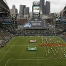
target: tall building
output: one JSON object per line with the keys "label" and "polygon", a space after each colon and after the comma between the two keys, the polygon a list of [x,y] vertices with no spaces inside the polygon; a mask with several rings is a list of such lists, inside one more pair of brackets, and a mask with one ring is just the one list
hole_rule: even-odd
{"label": "tall building", "polygon": [[46,14],[49,14],[50,12],[50,1],[46,1]]}
{"label": "tall building", "polygon": [[46,14],[46,5],[44,5],[44,7],[43,10],[44,8],[43,14]]}
{"label": "tall building", "polygon": [[44,14],[44,6],[45,0],[40,0],[40,14]]}
{"label": "tall building", "polygon": [[29,7],[25,7],[24,10],[24,15],[29,15]]}
{"label": "tall building", "polygon": [[15,7],[15,5],[13,5],[11,10],[10,11],[12,17],[16,17],[18,15],[18,11]]}
{"label": "tall building", "polygon": [[25,7],[24,10],[24,17],[29,17],[29,7]]}
{"label": "tall building", "polygon": [[25,5],[20,5],[19,16],[20,17],[24,17],[24,8],[27,6]]}
{"label": "tall building", "polygon": [[14,6],[13,4],[12,9],[15,9],[15,5]]}

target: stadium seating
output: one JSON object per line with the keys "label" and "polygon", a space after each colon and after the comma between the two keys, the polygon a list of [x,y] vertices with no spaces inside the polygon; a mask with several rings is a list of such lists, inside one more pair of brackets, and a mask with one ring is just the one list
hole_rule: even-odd
{"label": "stadium seating", "polygon": [[7,42],[13,37],[13,34],[11,34],[6,30],[2,28],[0,28],[0,47],[4,47]]}
{"label": "stadium seating", "polygon": [[28,36],[44,36],[42,35],[47,36],[51,36],[56,34],[51,31],[47,30],[21,30],[19,33],[19,35]]}

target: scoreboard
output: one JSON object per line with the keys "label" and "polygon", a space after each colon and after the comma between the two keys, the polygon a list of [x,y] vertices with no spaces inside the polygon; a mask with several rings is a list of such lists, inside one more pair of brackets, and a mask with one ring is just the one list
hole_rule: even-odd
{"label": "scoreboard", "polygon": [[39,17],[40,17],[40,2],[38,1],[34,1],[33,4],[32,9],[32,13],[34,18]]}

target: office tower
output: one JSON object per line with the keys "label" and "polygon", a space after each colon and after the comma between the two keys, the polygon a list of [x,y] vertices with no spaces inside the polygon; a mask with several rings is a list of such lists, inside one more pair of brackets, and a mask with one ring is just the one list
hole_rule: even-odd
{"label": "office tower", "polygon": [[45,1],[44,0],[40,0],[40,14],[44,14],[44,5]]}
{"label": "office tower", "polygon": [[24,8],[27,6],[25,5],[20,5],[19,16],[20,17],[24,17]]}
{"label": "office tower", "polygon": [[24,10],[24,17],[28,18],[29,16],[29,7],[25,7]]}
{"label": "office tower", "polygon": [[46,14],[46,5],[44,5],[44,9],[43,14]]}
{"label": "office tower", "polygon": [[15,5],[12,5],[12,9],[15,9]]}
{"label": "office tower", "polygon": [[15,7],[15,5],[13,5],[11,10],[10,11],[12,17],[16,17],[18,15],[18,11]]}
{"label": "office tower", "polygon": [[49,14],[50,12],[50,1],[46,1],[46,14]]}
{"label": "office tower", "polygon": [[29,7],[25,7],[24,10],[24,15],[29,15]]}

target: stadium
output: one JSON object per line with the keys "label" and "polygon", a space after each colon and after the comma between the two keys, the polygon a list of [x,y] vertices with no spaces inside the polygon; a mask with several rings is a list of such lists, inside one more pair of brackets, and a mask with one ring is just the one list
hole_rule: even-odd
{"label": "stadium", "polygon": [[34,27],[30,25],[31,24],[31,20],[30,23],[28,23],[26,24],[31,26],[28,28],[28,25],[26,28],[24,27],[23,26],[23,30],[18,31],[15,33],[14,33],[15,31],[12,31],[12,32],[3,28],[0,28],[1,32],[0,30],[0,66],[65,66],[66,64],[65,59],[66,61],[66,41],[65,36],[66,38],[66,33],[62,32],[64,33],[61,32],[59,35],[55,32],[54,32],[51,30],[47,28],[39,29],[38,26],[36,30],[36,27],[34,30],[35,25]]}
{"label": "stadium", "polygon": [[[57,28],[54,27],[54,29],[51,25],[50,27],[47,22],[41,18],[37,17],[33,17],[24,24],[22,29],[20,30],[16,30],[14,29],[14,25],[11,23],[14,23],[10,20],[13,20],[8,18],[6,20],[2,21],[0,21],[0,66],[66,66],[66,33],[64,28],[64,24],[66,26],[64,23],[62,30],[63,28],[63,31],[60,31],[60,26],[62,27],[61,25],[57,26],[59,25],[56,26]],[[10,22],[6,21],[9,19]],[[40,12],[39,10],[38,12]]]}

